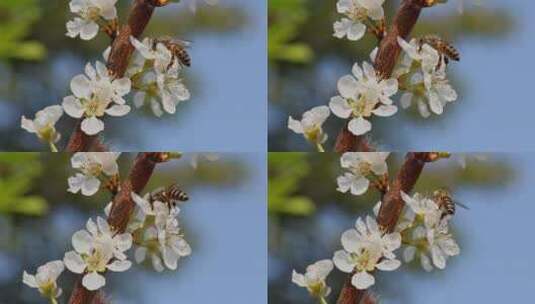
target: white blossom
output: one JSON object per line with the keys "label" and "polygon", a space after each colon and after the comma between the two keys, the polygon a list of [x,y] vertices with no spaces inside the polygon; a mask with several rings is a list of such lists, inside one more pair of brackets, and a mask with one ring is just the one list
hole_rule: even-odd
{"label": "white blossom", "polygon": [[389,156],[389,152],[345,152],[341,158],[341,167],[350,170],[338,178],[337,177],[338,191],[345,193],[349,191],[354,195],[360,195],[366,192],[370,183],[370,179],[376,176],[381,176],[387,173],[387,165],[386,160]]}
{"label": "white blossom", "polygon": [[448,220],[442,219],[439,224],[432,228],[427,229],[422,226],[418,226],[412,233],[412,243],[418,244],[418,246],[410,245],[405,248],[403,255],[405,262],[409,262],[413,260],[417,254],[419,255],[422,268],[428,272],[433,270],[434,266],[440,269],[444,269],[448,258],[460,254],[460,249],[453,237],[448,231]]}
{"label": "white blossom", "polygon": [[39,267],[35,275],[31,275],[24,271],[23,274],[23,283],[33,288],[37,288],[42,295],[47,298],[57,298],[62,294],[62,289],[58,287],[57,280],[60,275],[64,270],[64,265],[62,261],[57,260],[49,262]]}
{"label": "white blossom", "polygon": [[401,235],[396,232],[389,234],[383,234],[377,224],[376,220],[368,216],[365,223],[360,217],[356,220],[355,229],[346,230],[342,235],[341,240],[344,250],[340,250],[335,252],[333,259],[335,266],[340,270],[347,273],[355,272],[352,278],[352,285],[359,289],[367,289],[375,283],[375,279],[371,273],[376,269],[387,271],[391,271],[396,269],[402,264],[396,257],[393,251],[399,248],[401,244]]}
{"label": "white blossom", "polygon": [[69,177],[68,181],[69,187],[68,191],[74,193],[81,191],[82,194],[86,196],[90,196],[94,194],[99,190],[101,182],[98,178],[104,175],[111,177],[118,174],[118,170],[117,159],[120,155],[120,153],[110,152],[76,152],[71,159],[71,164],[74,169],[78,169],[82,173],[78,173],[74,176]]}
{"label": "white blossom", "polygon": [[176,108],[179,103],[190,99],[191,95],[189,91],[180,78],[178,72],[179,66],[179,62],[174,62],[171,68],[164,74],[147,73],[143,79],[148,89],[144,91],[138,91],[134,96],[134,104],[138,109],[147,103],[149,104],[153,113],[158,117],[162,116],[164,112],[171,114],[176,113]]}
{"label": "white blossom", "polygon": [[397,111],[396,107],[390,97],[394,95],[398,89],[398,85],[397,80],[392,78],[384,80],[377,77],[375,70],[369,63],[364,62],[362,70],[357,62],[353,67],[352,71],[353,75],[347,75],[341,78],[338,82],[338,90],[340,95],[332,98],[329,104],[331,111],[338,117],[346,119],[352,117],[348,125],[348,129],[355,135],[362,135],[370,131],[372,127],[371,122],[367,120],[373,115],[385,117],[394,115]]}
{"label": "white blossom", "polygon": [[149,256],[153,266],[156,271],[160,272],[167,268],[173,270],[177,269],[178,260],[182,257],[189,256],[192,250],[190,246],[184,238],[179,227],[179,223],[176,217],[179,213],[180,209],[177,207],[169,207],[168,204],[159,201],[149,202],[148,200],[149,196],[147,195],[143,198],[132,192],[132,198],[139,208],[143,215],[136,217],[143,222],[139,227],[140,231],[135,231],[136,235],[141,235],[141,239],[137,240],[138,247],[135,252],[135,258],[137,263],[141,263]]}
{"label": "white blossom", "polygon": [[137,72],[143,67],[146,61],[151,61],[156,71],[160,73],[164,72],[171,63],[173,56],[170,50],[162,43],[157,43],[154,48],[154,40],[150,38],[144,38],[143,42],[141,42],[133,36],[130,36],[130,42],[136,49],[141,56],[135,59],[134,66],[138,68]]}
{"label": "white blossom", "polygon": [[458,97],[456,92],[451,86],[448,81],[445,69],[446,69],[446,65],[443,61],[440,68],[430,73],[424,74],[425,97],[427,97],[430,108],[432,112],[438,115],[443,114],[443,108],[450,102],[456,101]]}
{"label": "white blossom", "polygon": [[110,21],[118,17],[115,5],[118,0],[71,0],[69,4],[71,12],[79,15],[72,20],[67,22],[66,26],[67,28],[67,36],[73,38],[80,36],[81,39],[86,40],[91,40],[98,34],[99,26],[99,21],[102,19]]}
{"label": "white blossom", "polygon": [[322,126],[329,116],[330,112],[329,107],[325,106],[319,106],[311,109],[303,114],[301,121],[295,120],[290,116],[288,120],[288,128],[298,134],[303,134],[305,138],[309,141],[314,144],[322,144],[328,139],[328,135],[323,132]]}
{"label": "white blossom", "polygon": [[[134,97],[134,104],[139,108],[148,102],[154,114],[159,117],[163,115],[163,111],[173,115],[176,111],[176,107],[180,102],[188,100],[191,96],[180,75],[182,67],[178,59],[174,57],[169,49],[162,43],[157,43],[155,47],[152,39],[146,38],[141,42],[131,36],[130,40],[140,55],[135,56],[134,62],[128,73],[135,79],[134,86],[138,91]],[[146,70],[147,61],[149,65],[155,67],[151,70]]]}
{"label": "white blossom", "polygon": [[294,269],[292,275],[292,282],[298,285],[298,286],[306,288],[312,296],[316,297],[321,298],[327,297],[330,293],[331,289],[326,283],[326,279],[330,273],[333,269],[333,263],[330,259],[325,259],[308,266],[304,274],[297,273]]}
{"label": "white blossom", "polygon": [[55,143],[59,141],[61,137],[60,133],[55,130],[55,125],[60,118],[63,114],[63,109],[58,104],[53,106],[49,106],[37,112],[35,116],[34,120],[27,119],[25,116],[22,116],[21,121],[21,127],[27,131],[31,133],[35,133],[39,139],[49,143]]}
{"label": "white blossom", "polygon": [[130,79],[126,77],[112,80],[106,67],[103,63],[96,61],[96,71],[92,65],[88,63],[85,68],[85,75],[81,74],[74,77],[71,81],[71,90],[74,94],[64,98],[63,103],[63,108],[68,115],[75,118],[84,118],[81,124],[82,131],[89,135],[96,135],[104,129],[104,123],[100,118],[107,114],[111,116],[124,116],[130,112],[130,106],[126,105],[123,97],[130,92],[131,87],[131,83]]}
{"label": "white blossom", "polygon": [[393,74],[404,78],[406,91],[402,96],[400,102],[403,108],[408,108],[412,103],[416,104],[421,116],[425,118],[429,117],[433,113],[439,115],[443,113],[443,109],[447,103],[455,101],[458,97],[456,92],[449,83],[446,73],[446,64],[444,60],[437,51],[430,45],[425,43],[421,45],[416,39],[412,39],[410,44],[398,36],[398,42],[405,53],[401,65]]}
{"label": "white blossom", "polygon": [[132,247],[132,235],[128,233],[120,234],[115,233],[104,219],[98,217],[96,225],[90,218],[86,225],[86,230],[81,230],[75,233],[72,238],[72,244],[75,250],[66,253],[64,259],[65,266],[71,271],[75,273],[84,274],[82,281],[83,286],[89,290],[96,290],[104,286],[106,282],[105,277],[100,274],[108,270],[116,272],[122,272],[128,270],[131,266],[131,262],[127,260],[127,256],[123,253]]}
{"label": "white blossom", "polygon": [[403,200],[409,208],[409,212],[413,214],[422,218],[426,228],[432,228],[436,226],[439,222],[442,216],[442,212],[436,202],[429,198],[417,193],[412,197],[401,191],[401,196]]}
{"label": "white blossom", "polygon": [[382,20],[384,17],[384,11],[382,7],[384,0],[339,0],[337,3],[337,12],[344,15],[347,16],[334,23],[334,36],[338,38],[343,38],[347,36],[348,39],[352,41],[356,41],[362,38],[366,31],[366,27],[365,22],[369,19],[376,21]]}

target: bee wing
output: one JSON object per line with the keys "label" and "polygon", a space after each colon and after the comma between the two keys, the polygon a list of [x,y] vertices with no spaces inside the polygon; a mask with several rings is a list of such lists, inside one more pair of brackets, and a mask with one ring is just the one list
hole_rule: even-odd
{"label": "bee wing", "polygon": [[175,39],[175,41],[178,45],[179,44],[184,47],[190,47],[192,43],[193,42],[185,40],[179,39]]}
{"label": "bee wing", "polygon": [[464,209],[469,210],[471,209],[467,206],[459,202],[455,201],[454,202],[455,204]]}

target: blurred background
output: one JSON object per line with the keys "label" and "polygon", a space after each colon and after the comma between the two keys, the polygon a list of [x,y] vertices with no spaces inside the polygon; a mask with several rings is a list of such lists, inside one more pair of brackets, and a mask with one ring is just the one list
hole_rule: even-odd
{"label": "blurred background", "polygon": [[[191,41],[192,45],[189,51],[192,58],[192,67],[185,71],[186,83],[192,94],[191,100],[180,104],[176,114],[156,118],[150,111],[138,110],[125,117],[106,119],[106,129],[103,140],[115,151],[169,150],[234,152],[266,151],[265,137],[258,134],[266,134],[266,110],[265,97],[267,93],[266,50],[266,3],[262,1],[234,0],[221,0],[217,6],[209,6],[200,0],[184,0],[180,3],[156,10],[145,33],[154,37],[169,36]],[[68,0],[1,0],[0,5],[0,114],[0,150],[47,150],[34,136],[20,129],[20,116],[33,117],[35,112],[49,105],[61,103],[63,97],[69,94],[69,84],[72,77],[82,72],[86,63],[102,59],[102,53],[109,44],[109,39],[102,34],[89,42],[66,37],[65,23],[74,16],[68,11]],[[62,144],[68,139],[75,120],[64,116],[59,126],[64,138]],[[132,1],[121,0],[117,3],[120,20],[124,21]],[[193,13],[189,8],[192,1],[198,1],[197,14]]]}
{"label": "blurred background", "polygon": [[[410,303],[414,304],[435,303],[522,303],[532,297],[532,289],[535,283],[533,275],[535,268],[532,257],[534,249],[530,223],[535,212],[534,198],[535,162],[532,154],[488,154],[462,155],[426,165],[414,191],[428,194],[440,187],[446,187],[451,191],[455,200],[468,206],[469,210],[459,208],[451,223],[452,231],[461,248],[461,255],[449,259],[445,271],[425,272],[418,264],[403,264],[399,270],[392,272],[378,272],[372,291],[379,295],[380,303],[391,304]],[[366,195],[358,197],[336,191],[336,177],[342,173],[338,156],[333,154],[279,153],[270,153],[268,169],[269,175],[269,261],[269,303],[314,303],[307,291],[291,282],[292,269],[302,273],[308,265],[322,259],[332,258],[334,251],[341,249],[340,237],[343,232],[353,226],[357,217],[372,214],[372,209],[380,197],[374,192],[368,191]],[[328,278],[328,284],[334,289],[328,303],[335,303],[340,288],[348,275],[335,269]],[[395,153],[390,156],[388,163],[391,176],[396,172],[403,159],[403,154]]]}
{"label": "blurred background", "polygon": [[[182,159],[159,165],[145,190],[150,191],[176,182],[190,195],[190,201],[183,205],[179,219],[187,240],[193,248],[192,255],[180,260],[178,271],[155,272],[150,264],[135,265],[126,273],[108,273],[105,292],[113,303],[213,303],[217,302],[234,303],[247,303],[262,301],[266,298],[267,225],[266,220],[266,167],[265,158],[254,154],[245,153],[241,154],[220,154],[218,161],[209,161],[200,156],[196,170],[190,165],[193,155],[185,155]],[[38,266],[55,259],[62,259],[65,251],[70,250],[72,233],[83,228],[89,217],[102,216],[104,207],[110,200],[110,195],[103,190],[91,198],[67,193],[67,177],[75,173],[70,167],[70,154],[0,153],[0,270],[0,303],[44,303],[38,292],[21,283],[23,269],[33,274]],[[58,281],[65,291],[60,303],[66,303],[75,279],[71,272],[65,271]],[[119,161],[121,175],[125,177],[135,154],[122,154]]]}
{"label": "blurred background", "polygon": [[[535,7],[535,2],[520,0],[503,1],[495,0],[464,0],[462,14],[459,9],[460,0],[450,0],[445,4],[424,10],[413,33],[417,36],[435,33],[451,41],[461,51],[461,62],[450,64],[448,73],[454,87],[459,92],[459,100],[446,106],[443,116],[433,116],[428,119],[421,118],[414,110],[402,110],[392,117],[375,119],[371,139],[384,151],[452,150],[465,152],[482,151],[532,151],[535,147],[535,142],[528,139],[534,126],[531,117],[535,107],[529,90],[534,65],[531,54],[535,51],[533,32],[535,21],[532,14]],[[341,15],[336,13],[335,1],[309,0],[269,0],[269,151],[307,151],[311,149],[302,136],[296,135],[287,128],[288,116],[301,117],[303,112],[315,106],[328,104],[331,97],[336,95],[336,82],[340,77],[349,73],[354,62],[366,60],[377,43],[371,34],[356,43],[333,37],[333,22],[339,19]],[[343,124],[343,120],[332,116],[325,124],[330,137],[327,147],[332,147],[337,133]],[[385,12],[389,21],[401,1],[385,1]]]}

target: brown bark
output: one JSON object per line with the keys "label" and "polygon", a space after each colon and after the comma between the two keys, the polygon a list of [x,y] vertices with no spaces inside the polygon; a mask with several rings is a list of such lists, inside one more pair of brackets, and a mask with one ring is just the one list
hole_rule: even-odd
{"label": "brown bark", "polygon": [[[114,196],[112,207],[108,221],[111,227],[118,233],[124,233],[131,215],[134,209],[135,205],[131,197],[131,192],[140,193],[146,185],[151,177],[156,164],[169,160],[168,153],[149,152],[151,153],[139,153],[135,160],[127,179],[121,185],[119,192]],[[87,304],[92,303],[97,292],[93,291],[89,291],[83,287],[80,276],[76,283],[71,295],[69,302],[71,304]]]}
{"label": "brown bark", "polygon": [[[127,24],[121,27],[117,36],[113,41],[111,48],[110,57],[108,61],[108,68],[112,76],[116,78],[120,78],[124,76],[131,56],[135,48],[130,44],[129,37],[133,36],[137,38],[141,35],[149,22],[155,7],[167,5],[170,1],[166,0],[134,0],[130,13]],[[65,151],[71,152],[88,151],[96,140],[96,136],[90,136],[85,134],[80,128],[82,119],[80,119],[76,125],[75,129],[72,133]]]}
{"label": "brown bark", "polygon": [[[384,231],[389,232],[393,231],[403,209],[404,203],[400,195],[400,191],[407,193],[411,192],[419,177],[426,163],[434,161],[439,158],[439,153],[433,153],[423,152],[415,153],[407,153],[405,161],[392,182],[388,190],[383,197],[381,207],[377,218],[377,222]],[[363,300],[367,294],[367,290],[357,290],[351,283],[351,278],[354,274],[350,274],[340,292],[337,304],[356,304]]]}
{"label": "brown bark", "polygon": [[335,152],[342,153],[350,151],[371,152],[375,151],[375,148],[370,144],[365,136],[354,136],[347,128],[347,124],[340,132],[337,137],[335,147]]}
{"label": "brown bark", "polygon": [[[398,36],[406,39],[416,23],[422,8],[432,5],[434,1],[428,0],[403,0],[393,20],[393,24],[387,34],[381,41],[375,63],[375,68],[377,72],[382,78],[390,78],[400,53],[401,49],[397,41]],[[335,147],[335,151],[340,152],[361,151],[359,146],[352,143],[364,141],[363,136],[356,136],[347,130],[347,126],[345,126],[339,133],[337,142]]]}

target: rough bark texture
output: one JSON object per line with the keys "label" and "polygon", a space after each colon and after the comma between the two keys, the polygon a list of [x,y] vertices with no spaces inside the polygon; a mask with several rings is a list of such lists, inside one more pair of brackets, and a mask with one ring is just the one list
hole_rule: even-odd
{"label": "rough bark texture", "polygon": [[[393,20],[393,24],[386,35],[380,43],[378,52],[375,63],[375,67],[377,74],[384,78],[390,78],[400,53],[401,49],[397,41],[397,37],[407,38],[416,23],[422,8],[432,5],[434,1],[428,0],[403,0]],[[347,126],[345,126],[339,133],[335,147],[335,151],[339,152],[358,151],[362,148],[358,143],[366,140],[361,136],[356,136],[347,130]]]}
{"label": "rough bark texture", "polygon": [[[139,37],[142,34],[150,19],[156,6],[163,6],[168,4],[169,0],[134,0],[127,23],[120,28],[117,36],[113,41],[111,48],[110,57],[108,61],[108,68],[112,76],[116,78],[120,78],[124,76],[131,56],[135,48],[129,42],[129,36]],[[80,128],[82,119],[77,122],[75,129],[72,134],[66,147],[66,151],[70,152],[89,151],[97,139],[96,136],[90,136],[84,133]]]}
{"label": "rough bark texture", "polygon": [[[168,153],[151,152],[149,153],[139,153],[135,160],[132,168],[127,179],[121,185],[119,192],[115,195],[108,222],[118,233],[123,233],[126,229],[128,221],[134,209],[135,205],[131,197],[131,192],[140,193],[146,185],[151,177],[156,164],[164,162],[169,159]],[[80,276],[75,285],[69,301],[70,304],[88,304],[95,300],[96,292],[89,291],[82,286],[81,282],[82,277]]]}
{"label": "rough bark texture", "polygon": [[[388,190],[383,197],[381,207],[377,219],[378,223],[382,229],[388,232],[393,231],[403,208],[404,203],[400,195],[400,191],[407,193],[411,192],[419,177],[426,163],[439,159],[439,153],[418,152],[420,153],[407,153],[405,161],[392,182]],[[367,290],[357,290],[351,283],[351,278],[354,274],[350,274],[341,291],[338,299],[337,304],[357,304],[364,300],[367,296]]]}

